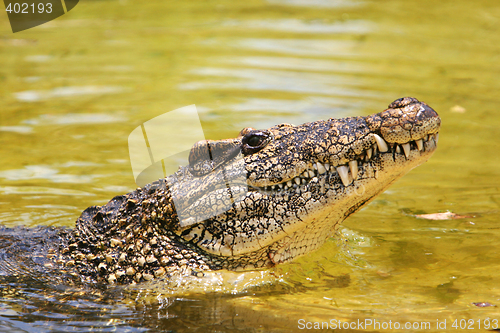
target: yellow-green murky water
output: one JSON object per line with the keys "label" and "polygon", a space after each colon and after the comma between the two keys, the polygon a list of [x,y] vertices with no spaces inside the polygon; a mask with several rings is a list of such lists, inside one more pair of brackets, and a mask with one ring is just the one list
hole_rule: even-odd
{"label": "yellow-green murky water", "polygon": [[[412,331],[456,331],[468,327],[481,332],[487,322],[500,328],[498,307],[476,307],[473,302],[487,302],[500,306],[500,237],[499,96],[500,86],[500,5],[497,0],[463,1],[290,0],[246,1],[82,1],[71,12],[45,25],[12,35],[6,14],[0,14],[0,225],[30,225],[72,226],[82,210],[135,188],[128,155],[127,137],[134,128],[159,114],[196,103],[207,139],[231,138],[244,126],[263,128],[282,122],[297,123],[325,118],[368,114],[383,110],[393,99],[409,95],[425,101],[440,113],[443,122],[438,150],[428,163],[412,171],[367,207],[344,222],[342,241],[331,240],[321,250],[269,272],[232,277],[235,287],[224,286],[225,292],[172,294],[157,287],[150,290],[108,290],[104,296],[78,291],[44,298],[42,290],[24,285],[23,294],[3,299],[0,304],[0,332],[90,331],[251,332],[317,331],[314,322],[323,322],[360,331],[387,331],[410,323]],[[452,211],[469,218],[439,221],[417,219],[411,214]],[[357,321],[377,320],[380,326],[358,326]]]}

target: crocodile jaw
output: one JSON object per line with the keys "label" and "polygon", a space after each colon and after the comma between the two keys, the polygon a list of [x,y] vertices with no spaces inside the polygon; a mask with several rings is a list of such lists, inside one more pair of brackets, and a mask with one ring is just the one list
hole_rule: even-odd
{"label": "crocodile jaw", "polygon": [[[386,111],[367,117],[336,119],[297,126],[281,125],[269,129],[273,135],[273,141],[263,150],[256,154],[245,156],[246,176],[250,190],[233,196],[232,208],[215,216],[182,228],[181,236],[192,245],[215,257],[217,264],[230,269],[251,269],[268,266],[287,261],[318,248],[329,238],[344,219],[370,201],[397,179],[413,168],[426,161],[436,149],[440,120],[437,114],[425,104],[410,97],[393,102]],[[228,194],[226,186],[204,195],[201,200],[206,200],[215,195]],[[225,170],[231,170],[239,159],[226,165]]]}

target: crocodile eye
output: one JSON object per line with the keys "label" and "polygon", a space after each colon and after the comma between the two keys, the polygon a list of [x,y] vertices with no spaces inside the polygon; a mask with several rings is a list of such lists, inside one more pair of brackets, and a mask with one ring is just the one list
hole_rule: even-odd
{"label": "crocodile eye", "polygon": [[265,138],[261,136],[253,135],[247,141],[248,146],[253,147],[258,147],[265,139]]}
{"label": "crocodile eye", "polygon": [[252,131],[245,135],[242,140],[242,150],[243,154],[248,155],[257,152],[263,148],[269,143],[270,139],[270,133],[267,131]]}

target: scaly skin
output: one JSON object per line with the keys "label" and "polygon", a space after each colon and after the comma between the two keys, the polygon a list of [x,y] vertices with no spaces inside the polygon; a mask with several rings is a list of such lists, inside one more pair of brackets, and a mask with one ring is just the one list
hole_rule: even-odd
{"label": "scaly skin", "polygon": [[403,98],[392,103],[386,111],[366,117],[354,117],[312,122],[297,126],[283,124],[261,131],[250,128],[243,129],[237,138],[218,141],[204,141],[196,143],[191,150],[190,165],[181,168],[174,174],[127,194],[114,198],[104,206],[87,208],[76,222],[76,228],[64,235],[64,242],[50,255],[56,262],[88,283],[129,284],[182,274],[202,275],[205,271],[222,269],[237,270],[260,269],[286,262],[320,247],[336,230],[343,220],[366,204],[398,178],[430,157],[436,148],[440,119],[436,112],[426,105],[413,98]]}

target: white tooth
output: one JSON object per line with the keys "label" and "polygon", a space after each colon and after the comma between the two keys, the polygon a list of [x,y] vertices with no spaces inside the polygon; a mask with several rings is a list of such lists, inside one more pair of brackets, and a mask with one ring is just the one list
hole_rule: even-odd
{"label": "white tooth", "polygon": [[304,171],[302,175],[304,176],[302,177],[309,178],[309,176],[308,171]]}
{"label": "white tooth", "polygon": [[324,166],[327,171],[331,170],[330,169],[330,164],[329,163],[325,163]]}
{"label": "white tooth", "polygon": [[292,186],[292,181],[290,180],[288,181],[287,182],[287,186],[290,187]]}
{"label": "white tooth", "polygon": [[374,137],[378,147],[381,153],[382,152],[386,152],[388,151],[388,147],[387,144],[384,139],[379,136],[380,135],[374,134],[373,135]]}
{"label": "white tooth", "polygon": [[411,151],[410,144],[408,143],[404,144],[403,143],[402,147],[404,151],[406,157],[408,158],[410,154],[410,149]]}
{"label": "white tooth", "polygon": [[181,219],[181,221],[179,223],[181,228],[184,228],[192,225],[197,223],[196,219],[192,217],[187,218]]}
{"label": "white tooth", "polygon": [[378,154],[377,153],[377,148],[378,148],[377,144],[375,144],[372,146],[373,154],[374,155]]}
{"label": "white tooth", "polygon": [[396,153],[401,154],[401,147],[398,145],[396,145]]}
{"label": "white tooth", "polygon": [[317,166],[315,162],[313,165],[314,170],[317,170]]}
{"label": "white tooth", "polygon": [[275,190],[276,189],[276,185],[274,185],[270,187],[272,188],[270,189]]}
{"label": "white tooth", "polygon": [[373,153],[372,148],[368,148],[366,151],[366,152],[368,159],[371,159]]}
{"label": "white tooth", "polygon": [[283,184],[281,183],[279,183],[278,186],[281,190],[283,188]]}
{"label": "white tooth", "polygon": [[317,167],[319,174],[323,174],[326,173],[326,170],[324,166],[319,162],[317,162]]}
{"label": "white tooth", "polygon": [[439,137],[439,133],[436,133],[435,136],[435,143],[437,144]]}
{"label": "white tooth", "polygon": [[302,180],[302,184],[306,184],[307,183],[306,179],[303,178]]}
{"label": "white tooth", "polygon": [[422,139],[417,140],[415,141],[418,149],[420,151],[424,150],[423,149],[423,143]]}
{"label": "white tooth", "polygon": [[301,182],[299,177],[295,177],[297,178],[294,178],[296,184],[299,185],[300,185]]}
{"label": "white tooth", "polygon": [[347,166],[343,165],[336,168],[337,171],[344,185],[344,186],[348,186],[350,184],[348,172],[349,172],[349,168]]}
{"label": "white tooth", "polygon": [[428,141],[429,137],[430,136],[426,135],[425,134],[424,141]]}
{"label": "white tooth", "polygon": [[309,172],[309,178],[313,178],[315,176],[315,172],[312,170],[307,171]]}
{"label": "white tooth", "polygon": [[355,181],[357,179],[358,169],[358,164],[357,160],[354,160],[349,162],[349,166],[352,176],[352,177]]}

